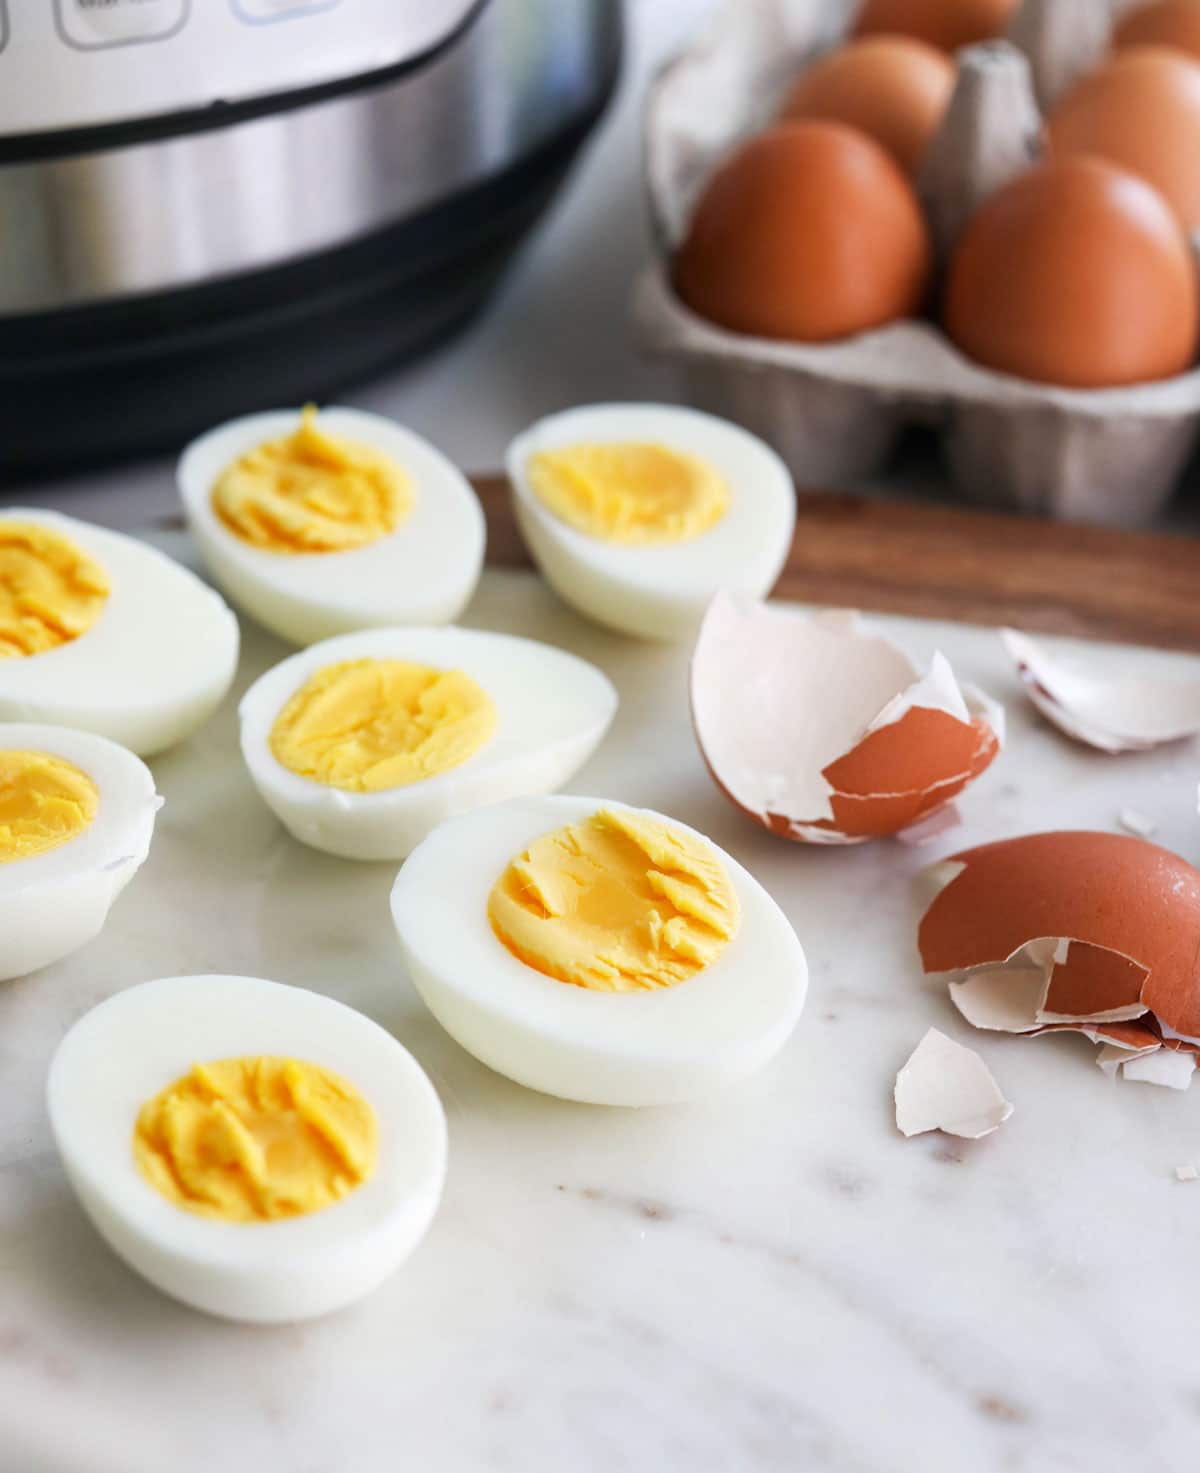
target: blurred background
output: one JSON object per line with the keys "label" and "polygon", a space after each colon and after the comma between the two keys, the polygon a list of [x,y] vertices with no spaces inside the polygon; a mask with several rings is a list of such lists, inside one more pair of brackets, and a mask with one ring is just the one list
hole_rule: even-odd
{"label": "blurred background", "polygon": [[[710,0],[602,0],[599,10],[624,11],[623,43],[615,89],[598,127],[583,144],[562,193],[552,198],[526,249],[517,256],[479,316],[444,344],[405,366],[377,371],[337,395],[340,400],[396,416],[426,435],[468,469],[494,469],[500,465],[504,448],[517,429],[548,410],[591,399],[675,397],[671,375],[636,352],[628,319],[631,280],[648,252],[640,154],[641,106],[646,82],[663,60],[680,48],[711,8]],[[8,500],[67,506],[75,514],[125,528],[142,524],[173,505],[172,458],[154,454],[99,467],[10,466],[3,492]],[[48,464],[62,438],[50,435],[45,446]],[[261,209],[271,209],[270,190],[264,181]],[[144,410],[134,399],[124,412],[135,417]],[[324,368],[316,363],[312,375],[315,393]],[[8,373],[19,371],[9,357]]]}
{"label": "blurred background", "polygon": [[[172,507],[171,457],[196,432],[247,411],[333,397],[401,419],[473,472],[498,469],[510,438],[537,417],[574,403],[683,398],[742,422],[776,444],[802,486],[974,501],[1083,521],[1195,525],[1194,448],[1200,417],[1200,290],[1189,252],[1200,232],[1200,0],[542,0],[0,0],[0,439],[5,495],[129,528]],[[785,112],[793,128],[853,127],[850,149],[874,149],[872,185],[855,194],[845,136],[825,195],[797,144],[749,216],[732,184],[683,285],[688,232],[724,165],[754,151]],[[1084,220],[1064,200],[1072,187],[1029,167],[1051,145],[1066,177],[1082,152],[1122,174]],[[984,207],[1011,185],[1043,200],[1016,236],[988,223]],[[913,222],[911,281],[886,287],[904,217]],[[879,300],[858,317],[863,256],[873,240]],[[658,295],[639,325],[633,326],[634,282],[658,269]],[[772,238],[778,278],[754,292],[752,258]],[[973,233],[977,285],[950,290]],[[808,334],[794,313],[829,305],[833,326]],[[650,112],[651,79],[687,49]],[[1156,220],[1128,216],[1131,186]]]}

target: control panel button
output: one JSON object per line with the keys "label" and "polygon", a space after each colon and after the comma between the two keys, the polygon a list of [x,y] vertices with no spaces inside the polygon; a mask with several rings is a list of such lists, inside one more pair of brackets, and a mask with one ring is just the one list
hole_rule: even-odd
{"label": "control panel button", "polygon": [[232,7],[236,15],[243,20],[253,24],[283,20],[330,10],[340,4],[342,0],[231,0]]}
{"label": "control panel button", "polygon": [[69,45],[88,50],[165,39],[177,33],[188,19],[191,0],[55,0],[56,19],[60,35]]}

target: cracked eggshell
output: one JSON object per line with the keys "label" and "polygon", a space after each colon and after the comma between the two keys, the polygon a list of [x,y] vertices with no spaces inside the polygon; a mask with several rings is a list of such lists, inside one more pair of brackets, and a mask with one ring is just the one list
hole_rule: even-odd
{"label": "cracked eggshell", "polygon": [[1196,1066],[1195,1057],[1191,1054],[1158,1049],[1139,1053],[1121,1060],[1121,1071],[1126,1080],[1141,1082],[1183,1091],[1189,1088]]}
{"label": "cracked eggshell", "polygon": [[959,686],[947,661],[937,654],[925,676],[902,650],[846,612],[825,612],[811,617],[721,595],[709,607],[692,660],[690,687],[693,721],[700,749],[715,782],[733,803],[773,832],[805,843],[846,844],[899,833],[944,808],[992,763],[1003,740],[1003,711],[980,692]]}
{"label": "cracked eggshell", "polygon": [[1200,680],[1182,681],[1134,668],[1123,674],[1107,675],[1088,672],[1082,659],[1071,662],[1059,658],[1025,634],[1009,629],[1001,632],[1005,647],[1013,661],[1030,701],[1046,719],[1071,738],[1111,754],[1149,749],[1159,745],[1188,738],[1200,733]]}
{"label": "cracked eggshell", "polygon": [[986,1064],[978,1053],[958,1043],[931,1027],[895,1078],[894,1097],[897,1128],[907,1137],[935,1130],[974,1141],[992,1133],[1011,1116],[1014,1107],[1004,1097]]}
{"label": "cracked eggshell", "polygon": [[[660,253],[634,284],[632,314],[645,351],[676,363],[691,402],[745,425],[773,445],[805,484],[843,483],[880,470],[905,425],[927,422],[940,430],[950,471],[964,497],[1065,518],[1122,524],[1145,521],[1164,505],[1194,449],[1200,427],[1200,370],[1170,380],[1114,389],[1069,389],[1012,378],[969,361],[930,321],[909,320],[824,345],[774,341],[729,332],[689,311],[671,290],[670,260],[709,177],[737,143],[768,123],[803,65],[846,36],[850,8],[816,0],[736,0],[655,82],[647,102],[644,145],[650,212]],[[946,116],[927,153],[917,185],[941,255],[946,253],[976,204],[1037,160],[1043,145],[1034,83],[1049,96],[1101,45],[1094,22],[1080,22],[1082,0],[1027,0],[1013,35],[1029,54],[1006,42],[990,42],[959,52],[959,79]]]}
{"label": "cracked eggshell", "polygon": [[1133,1026],[1148,1012],[1169,1036],[1189,1040],[1200,1038],[1200,872],[1174,853],[1140,839],[1120,834],[1074,831],[1030,835],[986,845],[953,856],[959,868],[934,898],[919,926],[918,944],[926,973],[972,972],[970,1004],[977,1015],[989,984],[979,978],[980,970],[993,972],[992,985],[1004,985],[1004,968],[1042,937],[1046,989],[1032,1017],[1033,1026],[1078,1027],[1081,1022]]}

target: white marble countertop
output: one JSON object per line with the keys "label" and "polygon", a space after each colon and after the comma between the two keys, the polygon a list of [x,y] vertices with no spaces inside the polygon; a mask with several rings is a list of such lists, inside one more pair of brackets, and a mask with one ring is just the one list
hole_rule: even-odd
{"label": "white marble countertop", "polygon": [[[611,737],[573,787],[661,809],[703,829],[756,873],[786,908],[809,954],[813,980],[805,1017],[780,1059],[749,1083],[700,1106],[639,1112],[583,1107],[535,1095],[487,1071],[442,1034],[403,976],[386,903],[393,867],[342,863],[291,842],[258,801],[235,753],[234,698],[189,744],[153,763],[166,801],[151,857],[95,943],[68,962],[0,989],[0,1467],[9,1473],[206,1473],[214,1467],[314,1473],[504,1473],[788,1473],[1190,1470],[1200,1410],[1191,1286],[1200,1263],[1200,1185],[1176,1182],[1174,1166],[1200,1159],[1200,1097],[1105,1079],[1080,1039],[1000,1039],[972,1033],[918,968],[916,871],[968,842],[1051,826],[1113,827],[1124,804],[1159,821],[1159,841],[1197,858],[1195,746],[1113,760],[1071,746],[1032,717],[990,631],[885,620],[921,657],[942,646],[960,672],[1007,701],[1013,735],[1007,752],[963,801],[964,827],[921,851],[890,842],[845,851],[800,848],[772,838],[733,812],[706,778],[689,729],[684,650],[629,643],[576,620],[529,574],[489,572],[467,622],[547,638],[596,661],[615,679],[623,704]],[[333,993],[392,1029],[428,1069],[449,1111],[451,1156],[446,1198],[431,1233],[404,1270],[356,1310],[294,1328],[255,1330],[212,1321],[162,1298],[109,1254],[76,1207],[53,1154],[41,1097],[47,1059],[67,1025],[112,990],[159,974],[243,971]],[[974,1145],[935,1135],[904,1141],[893,1126],[890,1095],[895,1072],[930,1023],[981,1050],[1017,1111],[996,1136]],[[284,651],[250,629],[238,689]]]}
{"label": "white marble countertop", "polygon": [[[487,573],[467,622],[548,638],[599,662],[618,684],[623,704],[612,736],[574,787],[671,812],[706,831],[755,871],[787,909],[808,951],[813,979],[806,1015],[782,1058],[750,1083],[702,1106],[637,1112],[586,1108],[536,1096],[490,1073],[452,1043],[427,1014],[402,974],[385,904],[393,869],[326,859],[291,842],[259,803],[235,755],[234,700],[186,746],[153,764],[167,801],[151,858],[94,944],[72,960],[0,991],[0,1473],[391,1473],[409,1467],[432,1473],[936,1473],[1191,1472],[1200,1414],[1191,1291],[1200,1263],[1200,1183],[1177,1183],[1174,1166],[1200,1160],[1200,1085],[1185,1095],[1106,1080],[1079,1039],[997,1040],[971,1033],[917,966],[915,872],[944,852],[989,838],[1052,826],[1114,827],[1122,805],[1158,820],[1158,841],[1198,858],[1195,746],[1112,761],[1074,748],[1033,720],[989,632],[886,620],[921,655],[940,644],[961,671],[1007,701],[1013,734],[1007,753],[963,801],[964,827],[925,851],[887,843],[844,852],[789,847],[738,818],[705,777],[686,719],[685,652],[630,644],[574,620],[530,575]],[[431,1073],[449,1112],[451,1161],[445,1201],[431,1233],[405,1270],[359,1308],[319,1323],[277,1330],[239,1329],[181,1309],[138,1280],[104,1248],[74,1204],[52,1152],[41,1096],[49,1053],[75,1017],[115,989],[158,974],[240,970],[330,992],[392,1028]],[[636,167],[639,84],[709,0],[635,0],[632,67],[618,108],[563,201],[485,319],[463,340],[348,397],[407,420],[468,465],[490,467],[524,421],[573,400],[671,395],[667,376],[639,360],[621,330],[629,274],[643,252]],[[981,1050],[1017,1111],[997,1135],[973,1146],[936,1135],[904,1142],[890,1115],[894,1074],[930,1023]],[[164,461],[6,493],[130,528],[174,509],[170,465]],[[249,630],[239,689],[284,651]]]}

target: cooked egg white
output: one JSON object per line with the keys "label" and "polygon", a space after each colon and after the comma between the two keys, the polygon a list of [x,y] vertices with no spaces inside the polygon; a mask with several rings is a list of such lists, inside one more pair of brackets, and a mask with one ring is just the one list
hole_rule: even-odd
{"label": "cooked egg white", "polygon": [[93,731],[145,757],[176,744],[209,718],[227,692],[236,669],[239,639],[236,618],[218,595],[188,570],[143,542],[55,512],[11,507],[0,513],[0,720],[49,722]]}
{"label": "cooked egg white", "polygon": [[440,827],[408,858],[392,890],[392,912],[408,973],[433,1014],[461,1045],[490,1067],[533,1089],[588,1103],[635,1106],[688,1101],[763,1066],[782,1047],[800,1016],[808,972],[802,948],[784,914],[748,872],[696,831],[660,814],[588,798],[561,796],[518,799],[453,819]]}
{"label": "cooked egg white", "polygon": [[285,640],[303,645],[364,627],[452,622],[472,596],[482,565],[486,529],[478,500],[462,473],[427,441],[385,417],[346,408],[328,408],[316,413],[287,410],[253,415],[221,425],[190,444],[178,465],[178,482],[188,523],[212,577],[236,605]]}
{"label": "cooked egg white", "polygon": [[0,724],[0,981],[27,974],[71,954],[99,934],[117,897],[148,855],[159,799],[150,770],[129,751],[90,733],[44,724]]}
{"label": "cooked egg white", "polygon": [[673,406],[612,404],[576,408],[539,421],[509,446],[507,465],[516,517],[526,541],[545,578],[565,601],[598,622],[644,638],[674,640],[693,635],[711,599],[720,588],[763,597],[775,583],[790,549],[795,516],[793,483],[777,454],[745,429],[698,411]]}
{"label": "cooked egg white", "polygon": [[61,1161],[85,1211],[106,1241],[131,1267],[169,1295],[210,1314],[260,1323],[300,1320],[344,1307],[372,1291],[406,1259],[427,1230],[440,1200],[446,1160],[446,1123],[436,1092],[416,1061],[394,1038],[366,1017],[325,996],[259,979],[221,975],[166,978],[130,988],[99,1004],[70,1030],[54,1055],[47,1084],[48,1110]]}
{"label": "cooked egg white", "polygon": [[572,655],[531,640],[458,628],[367,630],[323,642],[289,658],[262,676],[246,694],[240,706],[242,752],[251,776],[263,799],[297,840],[349,859],[402,859],[439,823],[457,813],[519,795],[548,792],[568,781],[591,755],[611,724],[618,703],[614,687],[598,669]]}

